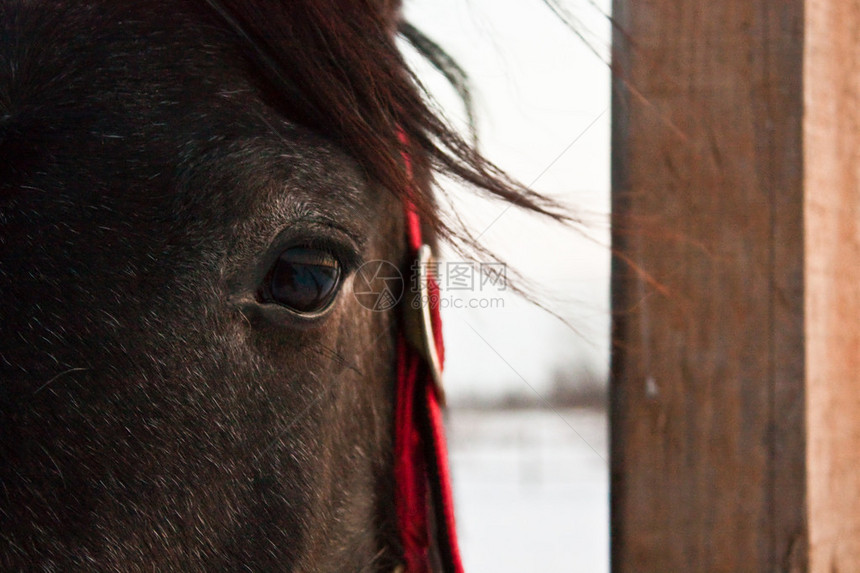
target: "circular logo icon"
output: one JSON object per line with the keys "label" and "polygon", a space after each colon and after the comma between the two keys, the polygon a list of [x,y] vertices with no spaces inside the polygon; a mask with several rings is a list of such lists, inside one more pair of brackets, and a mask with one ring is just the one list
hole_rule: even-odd
{"label": "circular logo icon", "polygon": [[357,300],[363,307],[373,311],[384,311],[393,308],[402,298],[404,291],[404,280],[397,267],[387,261],[379,260],[365,262],[358,270],[354,282],[354,294]]}

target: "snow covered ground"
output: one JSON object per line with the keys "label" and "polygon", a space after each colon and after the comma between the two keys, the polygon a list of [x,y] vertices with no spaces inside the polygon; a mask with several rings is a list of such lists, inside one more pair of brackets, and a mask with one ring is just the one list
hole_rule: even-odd
{"label": "snow covered ground", "polygon": [[605,414],[589,410],[529,410],[493,411],[455,409],[449,412],[448,432],[460,542],[466,571],[470,573],[574,572],[600,573],[609,571],[609,508],[607,426]]}

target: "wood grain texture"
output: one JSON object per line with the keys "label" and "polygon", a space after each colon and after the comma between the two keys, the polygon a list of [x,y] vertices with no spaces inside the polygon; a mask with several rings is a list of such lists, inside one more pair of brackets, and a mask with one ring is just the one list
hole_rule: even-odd
{"label": "wood grain texture", "polygon": [[806,115],[804,124],[806,284],[808,443],[808,492],[811,570],[826,572],[860,571],[860,327],[860,134],[860,0],[828,1],[808,0],[806,10],[805,76],[804,90]]}
{"label": "wood grain texture", "polygon": [[613,282],[614,333],[612,403],[612,551],[614,572],[801,571],[807,570],[804,308],[804,255],[803,90],[804,2],[797,0],[616,0],[614,121],[613,134],[613,241],[617,254]]}

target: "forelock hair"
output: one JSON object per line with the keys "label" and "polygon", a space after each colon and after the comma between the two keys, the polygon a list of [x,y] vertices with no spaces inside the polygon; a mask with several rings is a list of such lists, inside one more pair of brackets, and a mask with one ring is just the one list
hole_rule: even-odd
{"label": "forelock hair", "polygon": [[[567,218],[557,204],[509,178],[485,158],[428,105],[426,93],[408,67],[396,44],[397,30],[403,31],[406,39],[437,68],[443,62],[449,69],[441,70],[447,77],[454,62],[415,28],[400,21],[400,0],[198,0],[215,12],[222,21],[238,35],[263,84],[263,93],[293,121],[307,126],[351,154],[369,175],[397,195],[412,202],[432,229],[451,239],[460,232],[445,221],[436,208],[430,184],[433,174],[443,174],[513,204],[560,219]],[[418,177],[411,180],[405,166],[404,153],[409,156]],[[468,94],[459,84],[460,93]]]}

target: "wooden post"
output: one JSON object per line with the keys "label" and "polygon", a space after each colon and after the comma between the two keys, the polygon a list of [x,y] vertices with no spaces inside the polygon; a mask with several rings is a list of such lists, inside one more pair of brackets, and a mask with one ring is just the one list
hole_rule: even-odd
{"label": "wooden post", "polygon": [[614,0],[613,239],[616,256],[613,270],[612,461],[612,559],[615,572],[768,571],[846,572],[860,570],[860,0]]}

